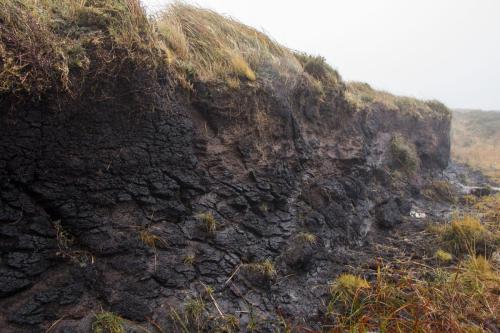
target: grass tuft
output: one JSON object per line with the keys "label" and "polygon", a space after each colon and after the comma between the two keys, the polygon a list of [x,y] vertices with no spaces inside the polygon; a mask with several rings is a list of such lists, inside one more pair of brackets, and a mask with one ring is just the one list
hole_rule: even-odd
{"label": "grass tuft", "polygon": [[497,288],[500,277],[498,273],[484,257],[473,257],[449,270],[416,265],[411,261],[400,267],[385,266],[379,267],[375,281],[370,284],[363,279],[353,275],[345,275],[338,278],[332,286],[332,295],[327,310],[333,321],[334,332],[471,332],[472,327],[478,332],[492,332],[483,325],[487,322],[496,323],[500,300],[497,294]]}
{"label": "grass tuft", "polygon": [[390,148],[391,153],[394,166],[398,168],[403,170],[408,173],[413,173],[419,168],[420,160],[417,154],[415,146],[407,141],[402,135],[397,134],[393,136],[391,141]]}
{"label": "grass tuft", "polygon": [[452,254],[441,249],[438,249],[435,254],[436,259],[441,262],[446,263],[452,261],[453,257]]}
{"label": "grass tuft", "polygon": [[295,238],[297,240],[302,243],[310,245],[315,245],[317,242],[317,236],[311,233],[304,232],[300,232]]}
{"label": "grass tuft", "polygon": [[203,223],[206,230],[208,234],[214,234],[216,231],[218,223],[214,216],[209,212],[206,212],[196,215],[197,219]]}
{"label": "grass tuft", "polygon": [[265,260],[261,262],[251,263],[243,265],[243,267],[250,271],[255,272],[264,277],[267,279],[273,279],[277,274],[276,268],[275,267],[272,261],[268,259]]}
{"label": "grass tuft", "polygon": [[330,291],[332,295],[335,295],[345,302],[352,300],[355,295],[364,289],[370,288],[369,283],[365,279],[355,275],[349,274],[342,274],[336,278],[334,282],[330,286]]}
{"label": "grass tuft", "polygon": [[124,324],[124,320],[119,316],[113,313],[109,312],[102,312],[96,314],[94,320],[92,324],[92,333],[125,333]]}
{"label": "grass tuft", "polygon": [[472,253],[476,253],[476,251],[483,251],[485,250],[494,244],[495,240],[491,232],[490,232],[483,226],[478,218],[471,216],[465,216],[462,218],[456,219],[442,229],[442,240],[449,250],[456,255],[462,255]]}
{"label": "grass tuft", "polygon": [[161,245],[165,246],[166,242],[160,237],[154,234],[147,230],[141,230],[139,234],[139,237],[144,244],[154,249],[156,249],[157,245]]}

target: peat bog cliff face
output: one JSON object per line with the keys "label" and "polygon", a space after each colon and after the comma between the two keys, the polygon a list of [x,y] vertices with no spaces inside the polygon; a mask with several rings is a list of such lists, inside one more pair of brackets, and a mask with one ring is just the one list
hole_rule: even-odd
{"label": "peat bog cliff face", "polygon": [[[129,59],[115,71],[116,79],[93,88],[93,80],[79,81],[78,95],[58,91],[56,82],[34,99],[26,91],[0,94],[0,326],[3,332],[42,332],[58,319],[53,332],[88,332],[95,313],[105,309],[142,326],[171,332],[179,328],[173,313],[182,314],[194,300],[207,299],[203,316],[216,318],[206,329],[215,329],[222,314],[236,316],[243,331],[259,317],[260,331],[270,331],[279,315],[312,326],[322,321],[329,281],[340,273],[349,262],[343,254],[346,248],[362,248],[375,234],[404,221],[411,208],[412,198],[419,198],[421,187],[448,164],[450,113],[438,102],[421,102],[380,93],[363,84],[345,83],[321,59],[296,55],[299,70],[285,85],[263,77],[256,68],[256,80],[239,75],[237,88],[222,80],[206,80],[191,74],[181,77],[172,62],[156,67],[145,67]],[[117,39],[100,26],[92,25],[103,44],[84,44],[91,69],[101,51],[116,46]],[[3,27],[0,64],[7,67],[7,53],[14,44]],[[91,77],[91,70],[70,67],[69,78]],[[334,80],[326,80],[311,63],[316,62],[323,74],[336,75]]]}

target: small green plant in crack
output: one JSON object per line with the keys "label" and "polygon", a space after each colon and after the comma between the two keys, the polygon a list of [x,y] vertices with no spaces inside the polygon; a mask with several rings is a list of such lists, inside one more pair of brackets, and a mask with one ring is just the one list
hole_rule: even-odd
{"label": "small green plant in crack", "polygon": [[74,237],[69,234],[62,226],[60,220],[53,222],[53,225],[56,231],[56,237],[58,246],[60,251],[58,254],[67,253],[71,248],[74,242]]}
{"label": "small green plant in crack", "polygon": [[83,250],[77,250],[73,249],[75,238],[63,228],[60,221],[53,221],[53,225],[56,232],[56,238],[59,251],[55,254],[69,260],[70,261],[83,267],[90,263],[94,263],[94,256],[87,251]]}
{"label": "small green plant in crack", "polygon": [[436,259],[440,262],[445,263],[452,261],[453,257],[451,253],[448,252],[441,249],[438,249],[435,254]]}
{"label": "small green plant in crack", "polygon": [[189,254],[185,256],[183,260],[183,263],[187,265],[193,265],[195,261],[195,255],[193,254]]}
{"label": "small green plant in crack", "polygon": [[184,308],[182,313],[177,312],[174,308],[171,308],[170,316],[174,322],[174,324],[176,327],[176,332],[188,333],[195,332],[205,332],[206,321],[204,319],[204,313],[206,309],[206,305],[201,297],[196,297],[194,298],[188,298],[184,303]]}
{"label": "small green plant in crack", "polygon": [[262,202],[259,206],[259,210],[263,213],[267,213],[269,211],[269,207],[267,203],[266,202]]}
{"label": "small green plant in crack", "polygon": [[301,232],[294,238],[298,241],[304,244],[307,244],[312,246],[317,244],[317,236],[311,233],[305,232]]}
{"label": "small green plant in crack", "polygon": [[92,324],[92,333],[125,333],[124,324],[124,320],[119,316],[111,312],[101,312],[96,314]]}
{"label": "small green plant in crack", "polygon": [[209,212],[205,212],[197,215],[196,216],[197,219],[203,223],[206,230],[208,234],[214,234],[216,231],[218,223],[214,216]]}

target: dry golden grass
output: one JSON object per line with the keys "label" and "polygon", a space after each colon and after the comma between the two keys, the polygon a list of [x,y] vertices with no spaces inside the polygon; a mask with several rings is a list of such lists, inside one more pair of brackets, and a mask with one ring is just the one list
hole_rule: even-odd
{"label": "dry golden grass", "polygon": [[218,223],[212,213],[208,212],[204,212],[204,213],[197,214],[196,217],[198,220],[202,222],[208,234],[213,234],[216,232]]}
{"label": "dry golden grass", "polygon": [[271,279],[275,277],[277,273],[276,269],[272,261],[268,259],[265,260],[260,262],[259,262],[244,264],[242,268],[249,271],[257,273],[262,276],[268,279]]}
{"label": "dry golden grass", "polygon": [[302,72],[302,67],[292,52],[276,43],[263,33],[213,11],[177,2],[172,4],[164,11],[157,16],[156,23],[159,32],[174,57],[177,64],[180,68],[192,68],[198,77],[203,81],[224,80],[235,77],[246,80],[253,81],[260,77],[271,79],[292,79]]}

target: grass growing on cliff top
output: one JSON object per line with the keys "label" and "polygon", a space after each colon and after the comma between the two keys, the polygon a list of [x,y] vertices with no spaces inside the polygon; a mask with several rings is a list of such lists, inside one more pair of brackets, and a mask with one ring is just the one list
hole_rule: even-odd
{"label": "grass growing on cliff top", "polygon": [[[342,79],[322,58],[295,53],[277,43],[265,34],[232,19],[209,10],[177,2],[173,3],[164,11],[151,18],[146,15],[139,0],[93,0],[75,1],[53,0],[0,0],[0,97],[37,100],[50,93],[52,97],[69,96],[75,98],[86,92],[104,94],[103,83],[128,82],[137,95],[146,92],[151,93],[152,87],[146,83],[156,82],[167,70],[186,88],[194,80],[205,82],[223,82],[229,87],[239,87],[239,81],[267,83],[290,90],[299,79],[305,76],[312,81],[326,85],[338,84]],[[112,93],[102,96],[94,96],[105,100],[112,98]]]}
{"label": "grass growing on cliff top", "polygon": [[397,96],[387,92],[373,89],[371,86],[366,83],[358,82],[349,82],[347,85],[347,91],[346,95],[349,101],[360,108],[372,107],[377,105],[389,110],[398,111],[407,114],[419,115],[432,114],[436,114],[442,117],[451,118],[451,113],[445,105],[435,100],[425,101],[410,97],[401,96]]}
{"label": "grass growing on cliff top", "polygon": [[90,88],[99,93],[99,85],[119,79],[121,75],[131,78],[135,70],[154,70],[161,61],[161,45],[155,37],[154,30],[138,0],[115,0],[111,1],[99,0],[73,1],[55,0],[0,0],[0,95],[37,100],[47,91],[57,94],[78,95],[82,92],[84,83],[91,83]]}
{"label": "grass growing on cliff top", "polygon": [[157,16],[155,21],[160,35],[167,45],[171,62],[175,62],[180,67],[195,74],[203,81],[222,80],[231,83],[236,79],[254,81],[258,78],[269,79],[273,80],[279,78],[291,79],[295,77],[302,71],[302,67],[298,60],[291,51],[283,47],[264,34],[229,17],[223,16],[213,11],[186,4],[179,2],[175,2]]}
{"label": "grass growing on cliff top", "polygon": [[[156,101],[175,88],[165,83],[171,81],[191,91],[197,83],[215,83],[220,87],[238,89],[244,84],[273,89],[273,94],[287,97],[296,96],[297,89],[310,92],[320,101],[330,98],[344,99],[345,86],[339,74],[321,57],[291,51],[277,43],[265,34],[228,17],[209,10],[176,1],[154,17],[147,16],[139,0],[87,0],[77,1],[55,0],[0,0],[0,101],[13,105],[19,101],[39,101],[46,97],[59,108],[62,98],[82,101],[119,103],[130,108],[153,109]],[[378,92],[363,84],[353,83],[349,85],[349,102],[362,107],[379,103],[390,109],[417,114],[428,112],[447,115],[447,108],[437,102],[422,102],[412,98],[396,97],[384,92]]]}

